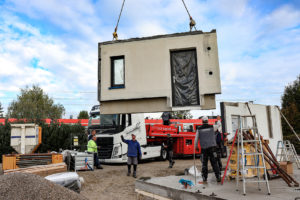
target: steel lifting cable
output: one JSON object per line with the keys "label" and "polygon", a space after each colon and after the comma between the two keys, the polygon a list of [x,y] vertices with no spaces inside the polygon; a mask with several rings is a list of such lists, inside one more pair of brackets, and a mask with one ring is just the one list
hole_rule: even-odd
{"label": "steel lifting cable", "polygon": [[190,25],[189,23],[190,27],[190,31],[192,31],[192,27],[193,28],[197,31],[195,24],[196,26],[196,22],[195,22],[190,14],[190,13],[186,5],[184,0],[182,0],[184,6],[189,16],[190,20]]}
{"label": "steel lifting cable", "polygon": [[113,40],[118,40],[118,36],[117,32],[118,26],[120,19],[123,9],[125,1],[126,0],[123,0],[122,6],[120,11],[118,19],[117,24],[113,33]]}
{"label": "steel lifting cable", "polygon": [[[115,29],[113,33],[113,40],[118,40],[118,36],[117,32],[118,26],[121,16],[124,6],[125,2],[125,0],[123,0],[123,1],[119,15],[117,23]],[[182,0],[184,6],[189,16],[190,20],[190,31],[192,31],[193,27],[197,32],[196,25],[195,27],[196,23],[197,22],[195,22],[190,14],[190,13],[184,1],[185,0]]]}

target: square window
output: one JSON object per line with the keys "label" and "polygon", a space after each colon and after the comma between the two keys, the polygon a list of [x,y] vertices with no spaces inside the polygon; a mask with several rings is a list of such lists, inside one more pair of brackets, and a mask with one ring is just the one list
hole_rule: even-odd
{"label": "square window", "polygon": [[111,57],[111,87],[118,88],[124,88],[125,84],[125,65],[124,56],[119,56],[115,57]]}

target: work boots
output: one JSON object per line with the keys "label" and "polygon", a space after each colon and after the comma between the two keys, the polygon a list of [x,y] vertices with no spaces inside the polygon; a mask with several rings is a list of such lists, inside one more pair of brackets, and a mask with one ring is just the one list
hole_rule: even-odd
{"label": "work boots", "polygon": [[169,164],[169,168],[172,168],[175,163],[175,161],[173,161]]}
{"label": "work boots", "polygon": [[221,182],[221,175],[220,174],[216,174],[216,176],[217,182]]}
{"label": "work boots", "polygon": [[99,165],[95,168],[99,169],[103,169],[104,168],[100,165]]}
{"label": "work boots", "polygon": [[133,172],[133,177],[136,178],[137,178],[136,173],[136,171]]}

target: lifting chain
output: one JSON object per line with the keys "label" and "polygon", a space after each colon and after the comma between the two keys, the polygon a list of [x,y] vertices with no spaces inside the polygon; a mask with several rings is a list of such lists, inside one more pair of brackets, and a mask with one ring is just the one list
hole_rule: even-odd
{"label": "lifting chain", "polygon": [[[124,6],[125,2],[125,0],[123,0],[123,1],[120,12],[117,23],[115,29],[113,33],[113,40],[118,40],[118,36],[117,32],[118,26],[121,16]],[[192,31],[193,27],[197,32],[196,25],[195,27],[196,23],[195,21],[190,14],[184,1],[185,0],[182,0],[184,6],[189,16],[190,20],[189,27],[190,25],[190,31]]]}
{"label": "lifting chain", "polygon": [[118,19],[117,24],[113,33],[113,40],[118,40],[118,36],[117,32],[118,26],[120,19],[123,9],[125,1],[126,0],[123,0],[123,1],[120,13]]}
{"label": "lifting chain", "polygon": [[197,32],[196,25],[195,27],[196,23],[190,14],[186,5],[184,1],[185,0],[182,0],[184,6],[188,14],[190,19],[190,24],[189,22],[190,27],[190,31],[192,31],[193,27]]}

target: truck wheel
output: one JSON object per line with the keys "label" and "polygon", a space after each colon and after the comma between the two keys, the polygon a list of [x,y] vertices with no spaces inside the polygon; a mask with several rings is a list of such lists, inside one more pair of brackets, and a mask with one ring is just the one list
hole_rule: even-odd
{"label": "truck wheel", "polygon": [[167,158],[167,151],[164,149],[161,150],[160,160],[165,161]]}

